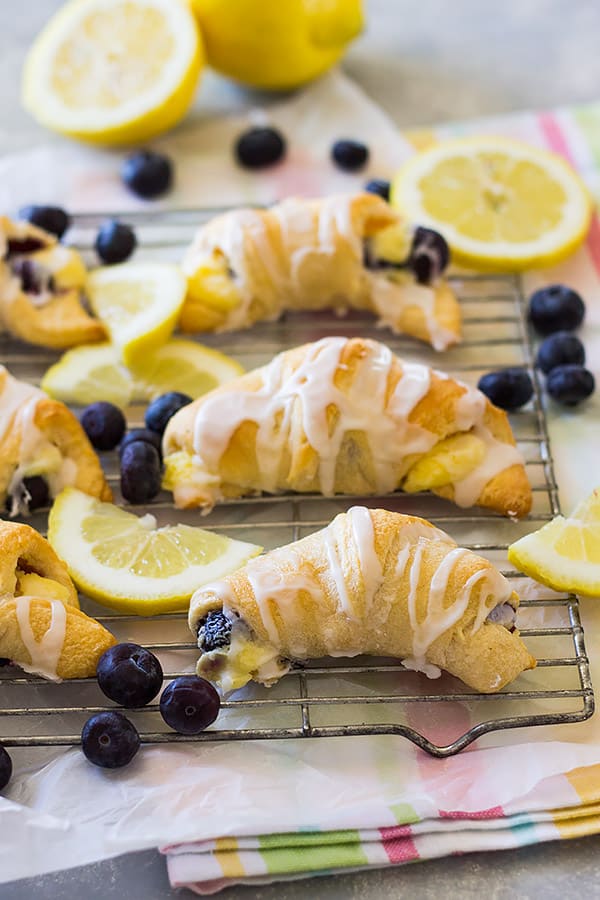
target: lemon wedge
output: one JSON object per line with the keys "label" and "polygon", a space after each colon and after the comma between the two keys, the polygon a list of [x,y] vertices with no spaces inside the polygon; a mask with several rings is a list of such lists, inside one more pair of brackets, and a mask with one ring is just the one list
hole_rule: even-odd
{"label": "lemon wedge", "polygon": [[144,367],[148,358],[169,339],[174,329],[185,298],[187,283],[184,274],[176,265],[158,262],[140,262],[101,267],[88,273],[87,290],[90,303],[94,312],[107,328],[111,341],[119,350],[122,362],[129,368]]}
{"label": "lemon wedge", "polygon": [[236,361],[222,353],[190,340],[172,339],[156,351],[134,374],[119,361],[119,351],[110,343],[80,346],[67,351],[58,362],[48,369],[41,382],[42,389],[53,398],[69,404],[86,405],[99,401],[108,401],[122,408],[136,402],[147,402],[168,391],[181,391],[194,399],[243,373],[243,369]]}
{"label": "lemon wedge", "polygon": [[43,125],[66,135],[88,141],[110,145],[131,144],[144,141],[171,128],[184,116],[194,97],[203,61],[202,41],[194,17],[187,4],[178,0],[71,0],[56,13],[34,42],[25,63],[22,90],[23,105]]}
{"label": "lemon wedge", "polygon": [[553,265],[572,253],[583,240],[589,228],[592,206],[586,186],[561,157],[514,140],[490,136],[445,141],[412,157],[398,172],[392,183],[391,203],[413,221],[439,231],[448,240],[454,263],[491,271],[512,271]]}
{"label": "lemon wedge", "polygon": [[259,546],[231,539],[209,531],[181,524],[158,528],[155,517],[148,514],[140,518],[112,504],[101,502],[75,489],[67,488],[56,499],[50,513],[48,539],[57,553],[64,561],[74,582],[80,590],[104,605],[127,613],[150,615],[185,610],[192,594],[202,584],[218,579],[240,567],[263,550]]}
{"label": "lemon wedge", "polygon": [[600,488],[593,491],[590,497],[578,505],[570,517],[558,516],[539,530],[522,538],[511,545],[508,550],[509,561],[518,569],[540,582],[558,591],[566,591],[588,596],[600,596]]}

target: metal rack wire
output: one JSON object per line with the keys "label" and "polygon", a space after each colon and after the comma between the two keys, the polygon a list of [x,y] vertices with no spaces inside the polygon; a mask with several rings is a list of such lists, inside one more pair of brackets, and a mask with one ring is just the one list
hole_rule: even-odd
{"label": "metal rack wire", "polygon": [[[453,278],[464,312],[465,343],[441,357],[411,341],[374,328],[373,319],[362,315],[296,314],[245,333],[210,337],[205,342],[235,356],[247,368],[262,364],[279,350],[329,334],[363,335],[386,341],[397,354],[437,366],[472,383],[493,366],[524,365],[530,369],[536,390],[531,405],[512,417],[513,430],[525,458],[535,500],[531,515],[517,523],[479,509],[465,511],[428,494],[361,498],[345,496],[327,499],[317,495],[267,496],[223,503],[202,520],[196,512],[176,512],[165,495],[137,513],[152,511],[161,522],[185,521],[273,548],[324,526],[338,512],[358,502],[423,516],[449,531],[458,543],[491,558],[523,596],[517,623],[539,666],[496,695],[477,695],[448,675],[434,681],[404,669],[397,660],[367,658],[315,660],[293,670],[271,689],[250,686],[226,699],[215,725],[196,737],[176,735],[166,727],[155,704],[129,713],[145,742],[249,740],[367,735],[401,735],[435,757],[449,757],[490,732],[523,727],[581,722],[593,715],[594,700],[577,599],[540,588],[531,596],[532,583],[510,568],[505,557],[508,544],[560,512],[540,383],[533,364],[520,281],[515,275]],[[10,747],[37,747],[78,744],[82,723],[93,713],[112,707],[91,678],[54,684],[6,667],[0,669],[0,743]],[[95,615],[122,640],[137,640],[160,656],[167,680],[193,671],[196,655],[183,614],[144,618],[108,614],[85,597],[81,607]],[[139,242],[154,257],[173,258],[187,240],[195,217],[174,214],[143,220],[148,235]],[[16,376],[36,382],[56,355],[50,352],[35,352],[4,338],[1,358]],[[89,249],[94,218],[81,216],[75,236],[80,247]],[[115,454],[103,459],[113,488],[118,486]],[[132,408],[129,415],[130,425],[140,424],[143,410]],[[46,514],[37,514],[31,523],[45,531]]]}

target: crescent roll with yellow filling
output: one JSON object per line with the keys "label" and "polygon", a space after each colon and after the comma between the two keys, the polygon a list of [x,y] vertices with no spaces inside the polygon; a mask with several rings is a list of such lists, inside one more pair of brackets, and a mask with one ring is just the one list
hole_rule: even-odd
{"label": "crescent roll with yellow filling", "polygon": [[201,587],[192,597],[188,622],[202,652],[196,670],[228,692],[254,680],[270,686],[291,668],[294,661],[312,658],[369,655],[399,658],[406,667],[437,678],[442,668],[481,693],[497,692],[536,662],[514,629],[518,598],[503,575],[486,560],[465,549],[424,520],[383,510],[357,507],[337,516],[325,529],[255,559],[223,580]]}
{"label": "crescent roll with yellow filling", "polygon": [[188,279],[188,295],[179,321],[183,331],[224,331],[245,328],[259,321],[277,319],[285,310],[355,309],[373,312],[385,326],[429,343],[439,351],[461,340],[461,317],[457,299],[441,275],[448,262],[448,248],[441,236],[427,229],[410,229],[398,213],[380,197],[365,193],[327,197],[314,200],[290,198],[268,209],[238,209],[217,217],[199,229],[181,264]]}
{"label": "crescent roll with yellow filling", "polygon": [[82,298],[87,276],[85,266],[78,252],[57,242],[53,235],[27,222],[14,222],[6,217],[0,217],[0,325],[12,335],[32,344],[55,349],[64,349],[81,344],[97,342],[106,339],[106,331],[101,322],[90,315],[82,303]]}
{"label": "crescent roll with yellow filling", "polygon": [[65,566],[45,539],[35,530],[24,524],[0,522],[0,656],[28,672],[53,680],[93,676],[101,654],[117,641],[100,623],[79,610],[78,595]]}
{"label": "crescent roll with yellow filling", "polygon": [[267,492],[319,492],[325,495],[343,493],[355,495],[386,494],[399,488],[408,492],[429,490],[466,508],[477,504],[517,518],[528,513],[531,505],[531,488],[505,412],[492,405],[480,391],[420,364],[403,362],[381,343],[358,338],[331,337],[279,354],[267,365],[235,379],[184,407],[170,420],[163,439],[165,466],[164,486],[173,492],[177,507],[211,507],[221,499]]}
{"label": "crescent roll with yellow filling", "polygon": [[25,514],[35,506],[44,505],[65,487],[72,486],[102,500],[110,500],[112,496],[98,458],[77,418],[63,403],[51,399],[38,388],[14,378],[4,366],[0,366],[0,503],[12,515]]}

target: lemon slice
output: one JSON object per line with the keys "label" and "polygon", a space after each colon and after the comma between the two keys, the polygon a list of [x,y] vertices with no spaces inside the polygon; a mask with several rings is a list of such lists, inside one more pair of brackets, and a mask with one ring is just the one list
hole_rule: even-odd
{"label": "lemon slice", "polygon": [[168,391],[176,390],[187,394],[195,399],[218,386],[243,374],[243,368],[234,360],[224,354],[190,340],[172,339],[156,351],[144,366],[136,370],[135,375],[119,362],[119,352],[112,344],[106,343],[76,347],[64,353],[60,360],[48,369],[41,382],[42,389],[53,398],[70,404],[86,405],[99,401],[107,401],[123,408],[134,402],[147,402]]}
{"label": "lemon slice", "polygon": [[203,62],[202,42],[194,17],[186,3],[175,0],[71,0],[56,13],[34,42],[24,68],[22,94],[24,106],[41,124],[67,135],[92,142],[117,145],[141,142],[174,126],[185,114],[193,99]]}
{"label": "lemon slice", "polygon": [[568,591],[587,596],[600,596],[600,489],[596,489],[589,498],[581,503],[567,519],[560,515],[537,531],[522,538],[511,545],[508,551],[508,559],[514,566],[543,584],[559,591]]}
{"label": "lemon slice", "polygon": [[98,401],[108,401],[122,408],[126,407],[133,401],[133,379],[128,369],[119,363],[119,351],[109,342],[92,345],[85,345],[71,349],[62,355],[59,361],[47,370],[41,382],[41,387],[49,396],[69,404],[86,405]]}
{"label": "lemon slice", "polygon": [[555,264],[573,252],[585,237],[589,227],[592,207],[586,187],[568,165],[558,156],[510,139],[484,136],[446,141],[412,157],[396,175],[392,185],[391,202],[411,220],[442,232],[449,244],[454,262],[471,267],[497,271],[521,270]]}
{"label": "lemon slice", "polygon": [[94,312],[106,326],[112,342],[119,350],[122,362],[130,368],[143,367],[149,357],[169,339],[175,326],[185,298],[187,284],[185,276],[177,266],[169,263],[143,262],[101,267],[89,273],[87,284],[87,293]]}
{"label": "lemon slice", "polygon": [[103,503],[75,489],[67,488],[56,499],[50,513],[48,539],[57,553],[65,562],[72,578],[79,589],[102,604],[129,613],[148,615],[185,610],[192,594],[199,586],[222,577],[240,567],[263,550],[260,546],[231,539],[202,529],[181,524],[158,528],[155,517],[149,514],[140,518],[110,503]]}

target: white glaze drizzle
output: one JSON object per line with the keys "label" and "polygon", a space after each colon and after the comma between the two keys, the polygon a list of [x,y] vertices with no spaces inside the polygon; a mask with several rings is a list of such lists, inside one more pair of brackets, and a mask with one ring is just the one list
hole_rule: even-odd
{"label": "white glaze drizzle", "polygon": [[375,544],[375,535],[371,515],[367,508],[358,506],[348,509],[347,519],[350,523],[354,546],[363,582],[364,602],[365,615],[368,615],[376,595],[384,580],[381,563],[377,554]]}
{"label": "white glaze drizzle", "polygon": [[[412,654],[403,660],[404,667],[423,672],[430,677],[438,677],[441,670],[427,661],[428,650],[437,639],[453,627],[465,614],[475,588],[482,582],[478,607],[471,629],[472,635],[482,626],[493,607],[507,601],[512,593],[508,581],[493,567],[480,568],[466,580],[451,602],[445,603],[449,580],[457,563],[471,552],[457,546],[445,532],[418,522],[410,522],[401,528],[394,569],[393,581],[398,583],[408,576],[409,584],[407,603],[412,642]],[[376,619],[384,625],[387,620],[396,595],[391,590],[384,608],[380,603],[374,610],[373,601],[385,577],[375,546],[375,535],[370,511],[364,507],[352,507],[347,514],[338,516],[321,534],[328,563],[327,577],[331,579],[337,614],[348,619],[369,621],[376,611]],[[325,604],[323,584],[315,574],[303,570],[303,558],[294,547],[288,549],[286,569],[274,568],[268,555],[253,560],[243,569],[252,589],[257,609],[271,643],[277,649],[282,643],[271,604],[278,610],[286,627],[287,652],[300,659],[306,654],[307,648],[293,643],[296,623],[302,621],[304,611],[297,600],[300,592],[308,592],[314,605]],[[225,580],[202,587],[191,600],[196,623],[217,596],[222,602],[224,610],[230,610],[234,599],[230,585]],[[429,590],[424,607],[419,601],[422,592],[423,558],[429,541],[442,542],[449,548],[430,579]],[[330,656],[353,656],[365,651],[362,646],[335,648],[335,627],[329,644],[329,634],[322,634]],[[358,568],[362,584],[360,614],[352,604],[352,575],[354,566]],[[264,671],[258,680],[264,681],[276,677]],[[279,675],[286,667],[278,662],[276,668]],[[407,574],[407,567],[413,547],[415,551]]]}
{"label": "white glaze drizzle", "polygon": [[4,366],[0,366],[0,377],[5,374],[5,378],[0,395],[0,443],[4,440],[12,426],[17,415],[23,414],[23,410],[27,409],[30,422],[37,404],[45,395],[41,390],[25,382],[20,381],[11,376]]}
{"label": "white glaze drizzle", "polygon": [[[329,495],[334,491],[337,459],[346,431],[363,431],[369,440],[376,476],[376,488],[381,494],[394,490],[399,480],[398,468],[407,454],[427,452],[437,441],[436,435],[409,421],[411,412],[429,389],[431,373],[428,367],[410,363],[403,364],[402,374],[391,396],[387,396],[388,378],[394,354],[384,345],[368,340],[366,357],[359,361],[352,388],[346,393],[336,387],[334,380],[347,339],[331,336],[308,346],[305,358],[294,372],[285,372],[286,354],[279,354],[270,364],[259,371],[263,386],[256,392],[224,392],[212,397],[208,395],[200,405],[195,418],[193,444],[196,466],[206,471],[209,477],[218,475],[220,460],[237,428],[245,421],[257,422],[256,455],[263,490],[276,491],[282,458],[293,430],[295,405],[299,401],[302,428],[307,439],[319,457],[319,483],[322,494]],[[337,408],[339,415],[333,427],[328,424],[327,413],[329,406]],[[218,498],[218,485],[209,483],[206,489]]]}
{"label": "white glaze drizzle", "polygon": [[410,571],[410,589],[408,599],[408,613],[412,632],[413,652],[412,656],[417,660],[425,659],[428,650],[432,643],[454,625],[464,615],[471,594],[463,590],[451,605],[444,607],[444,600],[449,578],[456,562],[469,551],[461,548],[453,548],[442,560],[431,579],[429,592],[424,611],[424,617],[419,620],[417,609],[417,603],[421,573],[422,557],[425,547],[424,541],[420,539],[415,551]]}
{"label": "white glaze drizzle", "polygon": [[486,445],[486,453],[481,463],[464,478],[454,484],[454,501],[459,507],[470,507],[476,503],[489,481],[501,472],[513,465],[523,465],[523,457],[515,446],[496,440],[484,423],[487,400],[481,391],[465,386],[466,390],[457,401],[455,408],[455,417],[458,431],[470,431]]}
{"label": "white glaze drizzle", "polygon": [[[228,213],[201,229],[184,262],[186,273],[193,274],[205,259],[211,259],[215,250],[222,252],[234,273],[241,300],[240,304],[229,312],[220,330],[230,330],[246,325],[253,300],[275,317],[286,308],[318,308],[328,305],[365,307],[365,290],[381,323],[397,329],[404,309],[413,305],[423,310],[432,345],[440,351],[456,341],[456,336],[437,321],[435,313],[435,288],[418,284],[408,276],[395,281],[378,272],[369,272],[363,265],[363,221],[353,221],[354,195],[324,197],[315,205],[301,198],[288,198],[265,213],[250,209],[241,209]],[[303,278],[303,267],[312,259],[323,269],[322,288],[319,297],[310,296]],[[331,266],[334,262],[341,242],[348,256],[343,259],[343,297],[330,290]],[[278,224],[282,248],[282,259],[274,253],[267,215]],[[337,286],[339,281],[335,276],[331,282]]]}
{"label": "white glaze drizzle", "polygon": [[22,640],[31,658],[31,663],[27,664],[20,661],[19,665],[24,671],[39,674],[48,679],[56,681],[60,679],[57,674],[57,669],[65,639],[67,615],[66,607],[60,600],[47,600],[51,607],[51,618],[50,623],[46,631],[39,641],[35,638],[30,619],[31,601],[37,599],[28,595],[15,598],[17,620]]}

